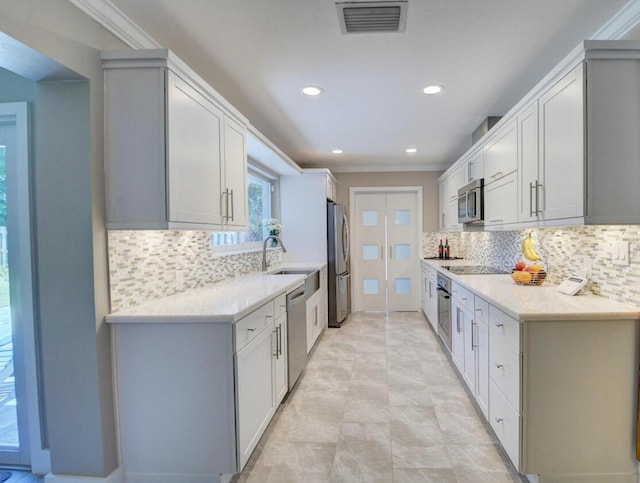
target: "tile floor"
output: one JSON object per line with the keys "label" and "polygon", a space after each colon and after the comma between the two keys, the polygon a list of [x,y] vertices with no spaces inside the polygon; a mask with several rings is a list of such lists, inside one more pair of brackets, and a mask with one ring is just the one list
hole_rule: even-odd
{"label": "tile floor", "polygon": [[311,355],[308,365],[297,385],[281,406],[243,472],[231,481],[235,483],[393,482],[398,483],[421,482],[457,483],[516,482],[523,481],[512,467],[485,421],[479,416],[424,316],[418,312],[391,314],[352,314],[342,327],[325,331]]}

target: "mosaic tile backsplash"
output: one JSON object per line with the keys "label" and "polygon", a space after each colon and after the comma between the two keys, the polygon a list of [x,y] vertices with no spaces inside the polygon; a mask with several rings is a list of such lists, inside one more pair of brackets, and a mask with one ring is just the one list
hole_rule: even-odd
{"label": "mosaic tile backsplash", "polygon": [[[183,290],[200,287],[210,283],[261,270],[262,260],[262,250],[235,254],[224,254],[211,250],[211,233],[198,231],[113,231],[108,232],[111,312],[139,305],[147,301],[176,293],[176,272],[180,271],[183,277]],[[270,266],[278,265],[281,260],[281,250],[276,248],[267,250],[267,259]]]}
{"label": "mosaic tile backsplash", "polygon": [[[495,232],[423,233],[423,257],[435,256],[440,239],[449,239],[451,256],[457,256],[505,269],[511,269],[515,262],[522,259],[521,241],[531,231],[535,249],[542,258],[541,264],[547,267],[549,282],[557,284],[572,273],[582,270],[586,263],[592,263],[591,282],[588,288],[592,293],[618,301],[630,303],[640,307],[640,226],[635,225],[627,226],[623,225],[603,226],[562,227],[515,231]],[[618,266],[611,263],[610,244],[619,241],[626,241],[630,243],[630,266]]]}

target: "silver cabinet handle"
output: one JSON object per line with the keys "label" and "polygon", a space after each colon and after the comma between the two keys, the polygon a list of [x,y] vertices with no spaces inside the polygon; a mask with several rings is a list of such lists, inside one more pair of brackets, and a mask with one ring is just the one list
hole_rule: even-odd
{"label": "silver cabinet handle", "polygon": [[463,302],[464,301],[468,301],[468,298],[462,297]]}
{"label": "silver cabinet handle", "polygon": [[500,172],[497,172],[493,175],[489,177],[492,179],[499,176],[503,174],[503,173],[499,171]]}
{"label": "silver cabinet handle", "polygon": [[495,367],[499,369],[502,368],[504,368],[504,365],[502,364],[495,364]]}
{"label": "silver cabinet handle", "polygon": [[[273,329],[275,330],[272,330],[272,335],[274,334],[276,335],[275,348],[275,352],[272,352],[272,356],[275,356],[277,360],[278,358],[278,338],[277,329]],[[272,339],[272,344],[273,342],[273,337]]]}
{"label": "silver cabinet handle", "polygon": [[276,351],[277,353],[276,358],[279,359],[279,357],[282,353],[282,338],[281,325],[276,326],[277,338]]}
{"label": "silver cabinet handle", "polygon": [[[533,182],[531,182],[529,183],[530,193],[530,217],[533,217],[534,213],[533,206],[533,191],[534,187]],[[537,186],[536,189],[537,191]]]}
{"label": "silver cabinet handle", "polygon": [[478,347],[477,346],[475,343],[475,330],[474,330],[476,325],[475,322],[472,321],[471,328],[471,350],[475,350],[473,349]]}
{"label": "silver cabinet handle", "polygon": [[496,323],[495,326],[499,328],[500,327],[504,327],[504,324],[500,323],[501,324]]}
{"label": "silver cabinet handle", "polygon": [[539,188],[542,188],[543,185],[536,180],[535,187],[536,198],[535,207],[535,212],[536,214],[540,214],[541,212],[539,204]]}
{"label": "silver cabinet handle", "polygon": [[267,319],[269,319],[273,317],[274,316],[270,314],[266,314],[265,317]]}
{"label": "silver cabinet handle", "polygon": [[247,331],[252,332],[256,330],[255,328],[248,328]]}
{"label": "silver cabinet handle", "polygon": [[478,308],[474,310],[477,312],[483,312],[483,309],[482,308]]}
{"label": "silver cabinet handle", "polygon": [[496,423],[500,423],[505,420],[502,418],[495,417],[494,420],[495,418]]}
{"label": "silver cabinet handle", "polygon": [[230,217],[231,221],[235,221],[234,218],[234,194],[233,189],[230,189],[229,192],[231,200],[231,213]]}

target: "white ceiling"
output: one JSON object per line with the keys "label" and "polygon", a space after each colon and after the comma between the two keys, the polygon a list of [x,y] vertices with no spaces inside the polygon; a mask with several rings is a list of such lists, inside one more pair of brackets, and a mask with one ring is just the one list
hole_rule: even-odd
{"label": "white ceiling", "polygon": [[[161,45],[172,50],[211,84],[277,146],[303,167],[327,167],[333,170],[441,169],[453,163],[471,144],[471,134],[486,116],[503,115],[582,39],[589,38],[626,4],[625,0],[409,0],[405,33],[341,34],[334,0],[111,0],[120,9]],[[326,93],[316,98],[303,97],[299,89],[305,84],[321,85]],[[446,90],[438,96],[424,96],[421,88],[432,83],[444,84]],[[418,148],[417,154],[405,154],[407,146]],[[344,149],[344,155],[331,155],[334,148]]]}

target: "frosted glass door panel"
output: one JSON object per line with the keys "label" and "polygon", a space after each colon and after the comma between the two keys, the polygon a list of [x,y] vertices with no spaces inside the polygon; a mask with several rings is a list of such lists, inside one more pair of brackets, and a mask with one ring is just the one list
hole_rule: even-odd
{"label": "frosted glass door panel", "polygon": [[395,244],[393,251],[393,258],[397,260],[410,260],[411,256],[411,244]]}
{"label": "frosted glass door panel", "polygon": [[363,294],[368,295],[374,295],[379,294],[379,283],[378,279],[364,279],[363,282]]}
{"label": "frosted glass door panel", "polygon": [[374,226],[374,227],[378,225],[378,212],[376,211],[363,211],[362,214],[362,225],[365,226]]}
{"label": "frosted glass door panel", "polygon": [[411,221],[410,214],[410,210],[395,210],[394,213],[394,224],[397,225],[401,225],[403,226],[410,225]]}
{"label": "frosted glass door panel", "polygon": [[411,278],[395,278],[395,294],[411,294]]}
{"label": "frosted glass door panel", "polygon": [[376,244],[366,244],[362,246],[362,260],[378,260],[380,257],[380,246]]}

